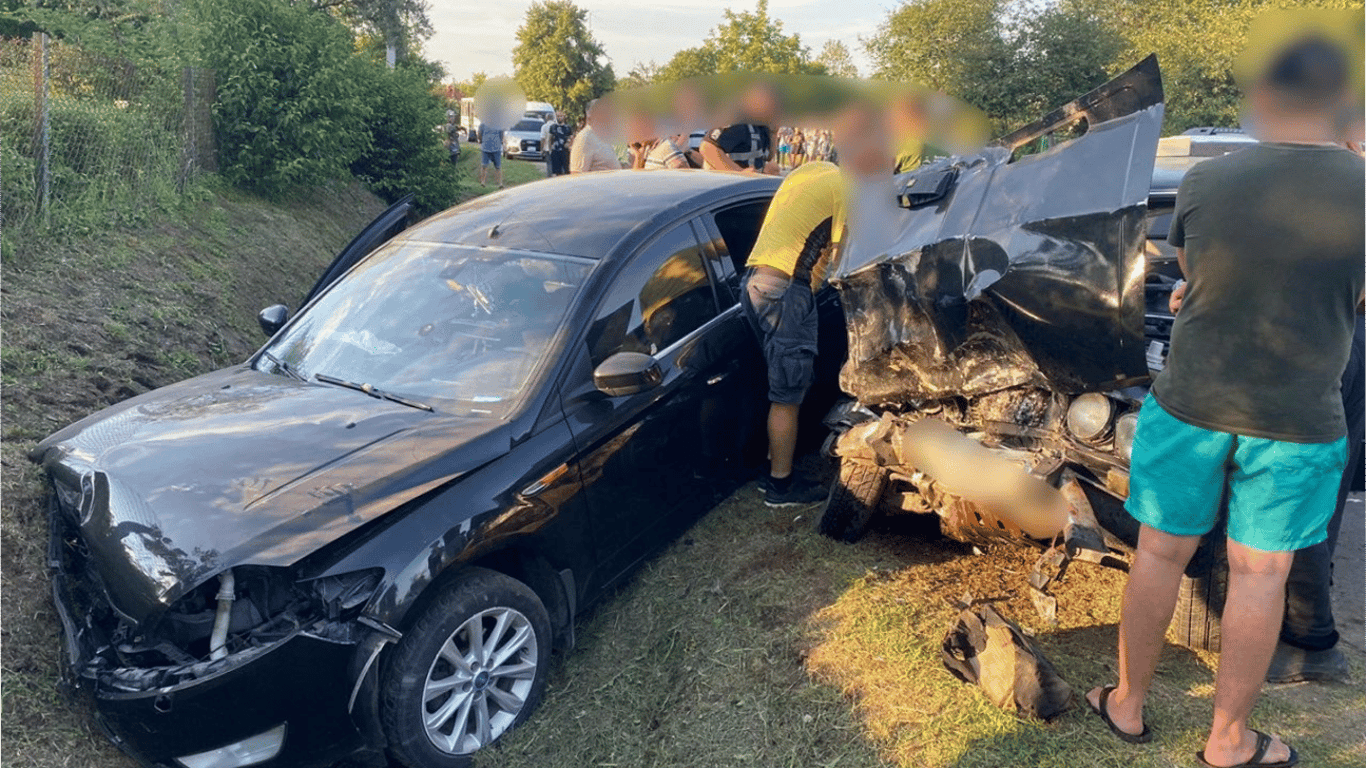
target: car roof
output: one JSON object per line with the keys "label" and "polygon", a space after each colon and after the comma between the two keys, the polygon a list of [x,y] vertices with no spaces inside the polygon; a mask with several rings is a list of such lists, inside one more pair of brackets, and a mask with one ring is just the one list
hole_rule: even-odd
{"label": "car roof", "polygon": [[433,216],[403,232],[399,239],[547,252],[600,260],[613,254],[634,231],[668,223],[707,206],[746,194],[773,193],[781,180],[775,177],[696,170],[629,171],[625,170],[567,175],[528,183],[477,198]]}
{"label": "car roof", "polygon": [[1204,160],[1257,144],[1257,139],[1236,128],[1201,127],[1189,129],[1182,134],[1160,138],[1151,187],[1151,196],[1174,196],[1177,192],[1184,175],[1193,166]]}

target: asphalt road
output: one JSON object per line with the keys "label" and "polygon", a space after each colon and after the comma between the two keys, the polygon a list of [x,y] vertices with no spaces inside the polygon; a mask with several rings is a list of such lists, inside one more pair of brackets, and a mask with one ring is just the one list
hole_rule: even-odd
{"label": "asphalt road", "polygon": [[1360,653],[1366,654],[1366,622],[1362,616],[1366,605],[1366,517],[1366,493],[1353,493],[1347,502],[1340,534],[1335,551],[1333,596],[1335,620],[1343,642]]}

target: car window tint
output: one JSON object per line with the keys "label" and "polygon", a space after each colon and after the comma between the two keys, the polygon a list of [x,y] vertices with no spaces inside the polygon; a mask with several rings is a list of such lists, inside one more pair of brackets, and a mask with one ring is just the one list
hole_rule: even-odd
{"label": "car window tint", "polygon": [[542,120],[522,120],[515,124],[512,130],[519,132],[539,132],[544,124]]}
{"label": "car window tint", "polygon": [[729,254],[734,263],[737,273],[742,273],[759,234],[770,201],[764,200],[745,203],[724,209],[714,214],[714,220],[724,242],[724,252]]}
{"label": "car window tint", "polygon": [[655,355],[703,325],[717,314],[716,304],[697,241],[687,223],[669,231],[639,253],[619,276],[600,306],[598,313],[589,330],[587,341],[594,367],[617,352],[628,351]]}

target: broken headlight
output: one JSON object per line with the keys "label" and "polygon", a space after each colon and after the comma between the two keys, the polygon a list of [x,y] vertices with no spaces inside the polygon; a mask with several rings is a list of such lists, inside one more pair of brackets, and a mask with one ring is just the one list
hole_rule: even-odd
{"label": "broken headlight", "polygon": [[1085,442],[1095,442],[1105,437],[1110,427],[1115,408],[1112,400],[1101,393],[1084,393],[1074,399],[1068,409],[1066,417],[1067,428],[1072,435]]}
{"label": "broken headlight", "polygon": [[1134,411],[1122,415],[1116,420],[1114,430],[1115,434],[1114,439],[1115,453],[1126,462],[1130,462],[1134,437],[1136,433],[1138,418],[1138,413]]}

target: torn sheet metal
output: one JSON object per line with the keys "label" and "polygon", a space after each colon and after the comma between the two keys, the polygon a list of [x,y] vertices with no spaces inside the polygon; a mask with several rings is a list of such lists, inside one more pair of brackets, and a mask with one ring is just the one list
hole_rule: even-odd
{"label": "torn sheet metal", "polygon": [[[978,394],[1032,383],[1065,393],[1115,388],[1148,376],[1143,335],[1143,255],[1146,202],[1163,115],[1161,79],[1152,56],[1122,76],[975,155],[945,160],[898,178],[905,200],[918,207],[895,209],[874,233],[855,216],[849,246],[834,279],[849,318],[849,358],[841,374],[841,387],[868,406]],[[1016,150],[1039,137],[1065,129],[1082,135],[1040,153],[1011,160]],[[908,195],[913,187],[941,187],[948,165],[958,169],[950,189],[936,201]],[[871,248],[857,246],[860,238],[890,243]]]}

